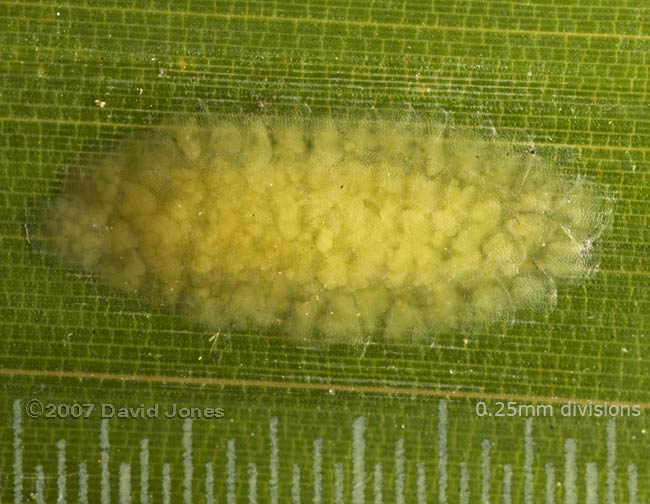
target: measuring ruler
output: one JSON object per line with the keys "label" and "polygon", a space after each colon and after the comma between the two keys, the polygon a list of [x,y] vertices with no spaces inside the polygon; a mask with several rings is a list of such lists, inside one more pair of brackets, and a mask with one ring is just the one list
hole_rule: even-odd
{"label": "measuring ruler", "polygon": [[[536,450],[536,426],[569,419],[557,418],[561,406],[507,403],[511,416],[502,415],[506,404],[500,401],[472,403],[445,399],[425,403],[430,412],[429,446],[422,448],[422,437],[415,445],[406,427],[376,420],[370,415],[358,415],[337,427],[340,436],[335,444],[323,437],[291,439],[291,416],[259,418],[257,448],[240,450],[247,442],[242,428],[238,437],[229,435],[220,422],[208,426],[223,432],[220,447],[212,450],[213,458],[207,457],[199,435],[208,420],[196,418],[200,411],[166,404],[166,414],[174,413],[179,443],[170,444],[168,460],[155,458],[152,438],[146,435],[130,441],[130,451],[112,443],[113,431],[119,432],[120,422],[136,422],[144,418],[119,419],[116,406],[102,403],[98,429],[92,434],[95,451],[92,458],[77,460],[67,452],[76,439],[53,436],[55,460],[34,461],[27,430],[52,406],[37,400],[16,400],[12,404],[13,461],[2,466],[2,482],[10,486],[11,492],[3,491],[14,503],[33,502],[167,503],[219,502],[322,503],[438,503],[503,502],[586,504],[626,502],[633,504],[645,501],[639,487],[639,460],[622,461],[617,449],[617,432],[622,421],[629,428],[634,419],[600,418],[596,438],[557,437],[554,443],[557,453],[548,457]],[[464,458],[456,452],[461,445],[451,409],[472,415],[471,424],[486,422],[475,434],[469,435],[463,449],[470,457]],[[87,404],[63,408],[68,428],[93,416],[99,405]],[[500,422],[507,422],[515,443],[483,435]],[[301,453],[301,462],[286,462],[283,457],[295,455]],[[151,421],[164,422],[160,409]],[[374,457],[377,442],[385,455]],[[578,423],[595,423],[594,419],[582,418]],[[140,415],[139,407],[133,407],[132,416]],[[215,412],[227,418],[227,409]],[[455,435],[450,441],[450,428]]]}

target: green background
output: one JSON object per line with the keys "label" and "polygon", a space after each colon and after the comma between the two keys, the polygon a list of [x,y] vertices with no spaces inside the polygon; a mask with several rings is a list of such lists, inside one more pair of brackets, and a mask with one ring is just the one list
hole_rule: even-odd
{"label": "green background", "polygon": [[[383,462],[386,502],[394,500],[394,444],[403,437],[406,451],[406,502],[415,502],[416,461],[426,462],[429,502],[437,502],[437,400],[449,395],[449,501],[457,501],[460,461],[468,462],[473,503],[481,493],[481,439],[493,441],[491,499],[501,499],[502,464],[513,464],[512,500],[523,501],[523,418],[478,418],[473,407],[479,398],[544,403],[572,400],[615,401],[643,406],[641,418],[620,418],[617,424],[617,495],[620,502],[628,500],[626,464],[639,464],[639,502],[650,501],[650,421],[650,290],[648,286],[650,266],[650,8],[644,0],[428,1],[113,1],[85,0],[56,2],[0,1],[0,472],[0,495],[8,501],[12,495],[12,402],[37,398],[45,402],[109,402],[119,405],[149,404],[223,407],[225,419],[194,422],[194,452],[197,479],[205,462],[215,462],[216,499],[224,497],[225,445],[229,438],[237,440],[237,498],[246,501],[246,463],[258,463],[260,500],[268,496],[269,420],[279,417],[281,502],[289,502],[291,465],[301,464],[303,502],[311,501],[311,449],[314,438],[323,438],[323,498],[333,500],[334,463],[344,463],[347,501],[351,499],[351,423],[360,414],[368,417],[366,474],[375,462]],[[571,176],[584,175],[607,188],[613,199],[613,221],[599,248],[600,271],[586,282],[560,288],[556,311],[478,333],[437,335],[429,345],[294,345],[266,335],[220,335],[213,347],[212,333],[160,308],[98,285],[89,277],[65,270],[34,253],[26,236],[27,213],[60,187],[63,172],[81,167],[132,130],[186,114],[351,115],[430,119],[473,129],[547,158]],[[67,439],[70,501],[76,500],[75,465],[83,459],[88,463],[92,501],[98,498],[99,417],[84,420],[24,419],[24,501],[30,501],[35,464],[44,464],[47,502],[56,500],[56,440]],[[578,497],[585,497],[584,463],[598,462],[600,499],[605,502],[605,419],[556,417],[535,420],[535,494],[544,501],[544,463],[554,463],[561,484],[565,437],[578,441]],[[131,462],[136,496],[140,438],[150,438],[152,502],[159,502],[161,463],[172,463],[174,502],[181,500],[181,420],[127,420],[111,422],[111,469],[115,485],[120,462]],[[194,485],[195,502],[203,502],[201,481]],[[366,482],[366,498],[371,499],[372,481]]]}

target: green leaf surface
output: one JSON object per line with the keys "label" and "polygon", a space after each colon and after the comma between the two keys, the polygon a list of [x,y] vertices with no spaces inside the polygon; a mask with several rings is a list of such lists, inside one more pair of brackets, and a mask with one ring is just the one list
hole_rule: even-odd
{"label": "green leaf surface", "polygon": [[[142,466],[148,466],[150,502],[162,501],[164,463],[170,464],[170,502],[205,502],[205,464],[213,464],[215,501],[250,502],[252,465],[259,501],[289,502],[299,487],[303,502],[317,502],[314,442],[322,441],[322,502],[359,500],[358,483],[370,503],[378,483],[375,464],[381,464],[384,502],[437,502],[441,491],[452,502],[494,501],[545,502],[551,468],[557,502],[572,502],[571,439],[577,443],[575,497],[582,502],[596,491],[601,503],[650,501],[650,340],[650,95],[650,10],[643,0],[432,1],[155,1],[0,1],[0,357],[0,493],[3,500],[39,501],[37,463],[44,470],[43,502],[54,502],[61,491],[61,439],[65,440],[67,499],[79,501],[79,462],[87,464],[89,502],[103,502],[100,457],[109,453],[111,502],[118,502],[121,469],[124,488],[129,470],[133,502],[141,502]],[[437,335],[429,344],[297,345],[264,334],[216,335],[167,310],[112,290],[34,253],[26,227],[28,212],[60,187],[63,172],[83,167],[129,133],[177,116],[226,113],[254,115],[353,115],[425,119],[473,129],[549,159],[569,176],[585,176],[607,189],[613,200],[613,223],[599,245],[600,269],[589,281],[561,287],[555,311],[477,333]],[[193,486],[187,484],[187,422],[182,419],[110,419],[110,451],[100,449],[100,404],[224,408],[224,418],[192,421]],[[562,416],[560,408],[569,401],[640,405],[639,417]],[[50,404],[92,403],[97,407],[89,419],[29,417],[24,409],[31,398]],[[518,409],[514,417],[478,417],[477,400],[496,413],[499,401],[554,406],[553,418]],[[354,458],[353,423],[362,416],[366,421],[364,473]],[[448,407],[447,446],[440,443],[441,406]],[[228,480],[229,439],[236,450],[235,478]],[[149,463],[142,463],[142,439],[149,439]],[[533,459],[525,441],[527,427],[534,438]],[[278,485],[274,484],[274,448],[278,447]],[[18,438],[14,408],[23,411]],[[16,438],[24,453],[16,466]]]}

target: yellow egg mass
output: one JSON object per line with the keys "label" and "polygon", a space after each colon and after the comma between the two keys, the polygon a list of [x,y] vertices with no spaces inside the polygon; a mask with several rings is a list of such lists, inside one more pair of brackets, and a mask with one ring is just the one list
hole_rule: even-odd
{"label": "yellow egg mass", "polygon": [[216,330],[281,332],[294,337],[356,342],[379,337],[387,340],[420,337],[457,329],[470,330],[514,318],[519,310],[553,307],[557,282],[584,277],[596,268],[591,247],[604,228],[608,216],[603,200],[585,179],[563,177],[535,157],[510,154],[492,143],[444,134],[435,126],[357,121],[222,120],[201,128],[192,123],[171,127],[128,141],[81,177],[70,180],[48,206],[46,218],[38,228],[45,247],[69,265],[92,273],[103,282],[180,308],[182,312]]}

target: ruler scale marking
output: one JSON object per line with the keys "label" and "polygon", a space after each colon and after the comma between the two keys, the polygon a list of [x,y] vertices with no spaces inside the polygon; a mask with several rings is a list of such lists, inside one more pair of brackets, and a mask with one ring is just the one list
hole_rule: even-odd
{"label": "ruler scale marking", "polygon": [[470,476],[467,464],[463,462],[460,465],[460,471],[459,494],[459,504],[470,504],[470,491],[469,486]]}
{"label": "ruler scale marking", "polygon": [[404,439],[400,438],[395,444],[395,504],[405,504],[405,456]]}
{"label": "ruler scale marking", "polygon": [[257,479],[258,475],[257,471],[257,467],[255,463],[248,463],[248,500],[249,504],[257,504],[258,501],[257,496]]}
{"label": "ruler scale marking", "polygon": [[585,492],[586,490],[585,499],[585,504],[598,504],[598,473],[597,464],[592,462],[588,462],[585,467]]}
{"label": "ruler scale marking", "polygon": [[[304,481],[300,464],[294,463],[287,467],[286,490],[292,504],[300,504],[305,496],[315,504],[323,504],[325,494],[339,504],[351,497],[352,504],[365,504],[366,486],[372,481],[372,503],[383,503],[383,466],[379,462],[366,467],[367,445],[367,416],[357,416],[351,422],[351,456],[345,463],[334,463],[332,494],[323,490],[323,438],[314,439],[312,446],[312,491],[303,496],[303,487],[309,476]],[[615,504],[618,499],[617,448],[616,418],[609,418],[605,430],[605,453],[602,462],[590,461],[578,468],[577,441],[573,438],[565,438],[563,446],[564,465],[560,483],[556,481],[555,466],[551,463],[544,464],[545,485],[544,504],[556,504],[556,494],[561,492],[563,504],[575,504],[579,502]],[[525,504],[534,504],[542,495],[535,495],[535,445],[533,433],[533,418],[525,418],[524,426],[522,466],[514,470],[512,464],[496,464],[492,469],[492,439],[481,439],[480,472],[480,487],[477,479],[475,487],[480,489],[480,504],[492,504],[492,477],[502,470],[501,489],[496,491],[501,504],[513,504],[513,490]],[[394,442],[393,480],[394,504],[405,504],[414,493],[416,504],[425,504],[427,500],[427,461],[413,461],[414,467],[407,467],[404,436]],[[448,463],[448,403],[441,399],[438,403],[437,440],[437,504],[449,504]],[[23,504],[25,477],[23,472],[24,442],[23,405],[21,400],[14,400],[12,428],[13,436],[13,503]],[[194,478],[193,419],[185,418],[182,425],[182,474],[175,491],[183,495],[183,504],[194,504]],[[100,423],[98,468],[99,500],[102,504],[111,504],[110,468],[111,450],[109,418],[102,418]],[[268,425],[269,459],[268,474],[269,504],[280,504],[279,418],[272,417]],[[66,504],[68,500],[67,443],[64,437],[56,441],[56,479],[56,504]],[[149,491],[150,461],[149,438],[142,438],[139,447],[139,504],[149,504],[156,494]],[[235,437],[227,440],[225,472],[225,496],[227,504],[236,504],[236,460]],[[114,491],[120,504],[131,504],[133,499],[131,463],[119,463]],[[49,465],[37,464],[28,500],[38,502],[45,500],[47,480],[43,469]],[[89,500],[89,475],[87,461],[78,463],[78,491],[72,490],[78,504],[87,504]],[[203,497],[200,502],[215,504],[215,475],[213,462],[204,463]],[[257,504],[259,484],[265,492],[267,483],[259,477],[256,463],[248,464],[248,500],[250,504]],[[629,504],[638,504],[638,465],[633,463],[626,466],[626,496]],[[458,497],[451,500],[462,503],[470,503],[470,465],[461,461],[459,478]],[[161,487],[163,503],[172,503],[171,463],[163,463]],[[604,484],[599,491],[599,476]],[[345,480],[349,477],[348,489]]]}
{"label": "ruler scale marking", "polygon": [[491,444],[488,439],[484,439],[481,444],[482,448],[481,459],[481,504],[490,504],[491,478]]}
{"label": "ruler scale marking", "polygon": [[503,477],[502,504],[512,504],[512,466],[509,464],[505,464],[503,467]]}
{"label": "ruler scale marking", "polygon": [[555,504],[555,493],[556,489],[555,478],[555,469],[554,464],[548,462],[545,466],[546,487],[545,500],[545,504]]}
{"label": "ruler scale marking", "polygon": [[67,492],[66,455],[66,444],[64,439],[60,439],[56,444],[57,450],[57,504],[66,504],[67,500]]}
{"label": "ruler scale marking", "polygon": [[524,457],[524,504],[533,504],[534,481],[533,479],[534,455],[533,432],[533,418],[527,418],[525,423],[524,448],[525,452]]}
{"label": "ruler scale marking", "polygon": [[131,496],[131,468],[130,464],[126,463],[120,463],[119,480],[119,504],[131,504],[132,501]]}
{"label": "ruler scale marking", "polygon": [[149,463],[149,443],[148,439],[142,439],[140,445],[140,504],[149,504],[149,470],[150,472]]}
{"label": "ruler scale marking", "polygon": [[344,504],[345,501],[344,496],[344,469],[342,464],[338,463],[339,464],[335,464],[335,473],[334,496],[334,500],[335,504]]}
{"label": "ruler scale marking", "polygon": [[323,444],[321,439],[316,439],[313,443],[313,504],[322,504],[322,454]]}
{"label": "ruler scale marking", "polygon": [[416,488],[417,492],[417,504],[426,504],[427,500],[426,468],[426,464],[423,462],[417,462],[416,466],[417,480]]}
{"label": "ruler scale marking", "polygon": [[212,462],[205,463],[205,500],[206,504],[215,504],[214,491],[214,468]]}
{"label": "ruler scale marking", "polygon": [[616,421],[615,417],[609,420],[607,427],[607,436],[606,434],[607,442],[607,504],[616,504]]}
{"label": "ruler scale marking", "polygon": [[236,462],[235,439],[229,439],[227,443],[226,462],[226,500],[227,504],[236,504]]}
{"label": "ruler scale marking", "polygon": [[162,500],[163,504],[171,504],[171,468],[169,463],[164,463],[162,467]]}
{"label": "ruler scale marking", "polygon": [[23,500],[23,457],[22,434],[23,430],[22,425],[22,400],[14,400],[13,405],[13,484],[14,504],[22,504]]}
{"label": "ruler scale marking", "polygon": [[381,463],[376,463],[373,469],[373,504],[383,504],[383,471]]}
{"label": "ruler scale marking", "polygon": [[292,504],[301,504],[300,474],[300,468],[298,464],[293,464],[292,469],[291,493],[292,497]]}
{"label": "ruler scale marking", "polygon": [[78,500],[79,504],[88,504],[88,480],[89,478],[87,464],[86,462],[79,462],[79,496]]}
{"label": "ruler scale marking", "polygon": [[278,504],[279,500],[279,452],[278,429],[278,417],[272,417],[269,428],[270,456],[270,475],[269,480],[270,504]]}
{"label": "ruler scale marking", "polygon": [[447,481],[448,477],[447,472],[447,414],[447,403],[444,399],[439,401],[438,424],[438,500],[440,504],[447,504]]}
{"label": "ruler scale marking", "polygon": [[638,504],[638,468],[636,464],[630,464],[627,469],[628,475],[627,487],[629,500],[628,499],[629,504]]}
{"label": "ruler scale marking", "polygon": [[577,475],[576,458],[577,446],[574,439],[570,438],[566,439],[564,447],[565,453],[564,480],[564,504],[577,504],[578,500],[577,491]]}
{"label": "ruler scale marking", "polygon": [[105,418],[101,420],[100,429],[100,464],[101,478],[100,482],[101,504],[110,504],[111,500],[110,485],[110,468],[109,470],[110,452],[109,425],[109,420]]}
{"label": "ruler scale marking", "polygon": [[365,500],[365,441],[366,419],[363,415],[354,420],[353,425],[352,447],[353,459],[352,504],[364,504]]}
{"label": "ruler scale marking", "polygon": [[192,433],[192,418],[186,418],[183,424],[183,437],[182,441],[183,449],[183,496],[184,504],[192,504],[192,491],[193,469]]}
{"label": "ruler scale marking", "polygon": [[35,482],[35,492],[34,497],[36,504],[45,504],[44,490],[45,488],[45,476],[42,464],[37,464],[35,468],[35,473],[36,477]]}

